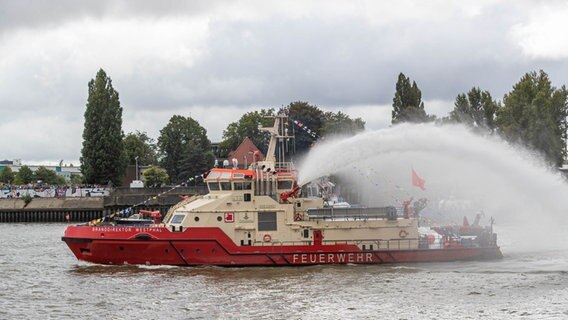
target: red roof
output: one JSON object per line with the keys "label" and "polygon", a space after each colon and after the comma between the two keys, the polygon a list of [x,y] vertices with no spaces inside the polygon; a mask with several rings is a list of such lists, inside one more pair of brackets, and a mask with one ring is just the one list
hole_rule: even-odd
{"label": "red roof", "polygon": [[[230,152],[228,156],[229,161],[234,158],[237,159],[240,168],[243,168],[247,166],[251,163],[255,161],[259,161],[264,160],[264,156],[260,150],[255,145],[250,138],[246,137],[237,148],[236,150]],[[253,155],[256,151],[257,155],[257,159],[253,159]]]}

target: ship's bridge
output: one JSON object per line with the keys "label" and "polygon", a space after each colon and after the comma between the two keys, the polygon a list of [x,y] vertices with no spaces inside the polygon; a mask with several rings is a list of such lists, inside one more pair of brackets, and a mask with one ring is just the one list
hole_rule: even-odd
{"label": "ship's bridge", "polygon": [[208,188],[210,193],[236,192],[240,192],[257,195],[264,195],[273,196],[276,200],[276,196],[283,192],[292,190],[295,186],[296,182],[296,177],[295,173],[282,171],[268,172],[257,170],[222,168],[213,168],[205,179]]}
{"label": "ship's bridge", "polygon": [[210,192],[240,190],[253,190],[253,183],[255,176],[255,172],[250,170],[231,169],[227,169],[215,168],[217,169],[212,169],[205,179]]}

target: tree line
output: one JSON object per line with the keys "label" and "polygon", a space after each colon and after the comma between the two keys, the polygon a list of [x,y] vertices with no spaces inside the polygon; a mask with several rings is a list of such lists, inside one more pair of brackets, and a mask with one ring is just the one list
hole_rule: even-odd
{"label": "tree line", "polygon": [[[235,150],[245,137],[249,138],[265,153],[269,138],[259,130],[259,126],[272,126],[271,117],[278,112],[274,109],[264,109],[245,113],[238,121],[230,123],[223,133],[223,138],[217,155],[213,154],[210,141],[207,136],[207,130],[193,118],[175,114],[161,130],[157,141],[148,136],[146,132],[137,131],[126,134],[122,131],[122,109],[117,91],[113,88],[112,81],[101,68],[95,78],[88,83],[88,97],[86,106],[82,148],[80,161],[85,183],[108,185],[119,185],[128,165],[137,164],[152,167],[144,172],[146,185],[157,186],[166,183],[178,183],[191,181],[211,168],[216,157],[225,158],[231,150]],[[285,111],[294,122],[285,123],[290,132],[297,131],[295,144],[290,147],[296,155],[300,155],[308,150],[317,138],[337,134],[354,134],[364,130],[365,123],[359,118],[353,119],[341,112],[325,112],[318,107],[302,101],[296,101],[277,111]]]}
{"label": "tree line", "polygon": [[[20,167],[18,172],[13,172],[10,167],[4,167],[2,171],[0,171],[0,182],[8,184],[19,185],[32,184],[39,183],[47,185],[65,185],[66,183],[65,178],[56,174],[56,172],[41,165],[35,172],[32,169],[25,165]],[[76,176],[72,176],[73,183],[79,183]]]}
{"label": "tree line", "polygon": [[[360,118],[353,119],[341,112],[327,112],[305,101],[295,101],[279,110],[269,109],[247,112],[237,121],[230,123],[224,131],[217,155],[213,154],[206,130],[194,118],[173,114],[156,141],[140,130],[126,134],[122,131],[122,111],[118,92],[113,88],[111,78],[101,69],[89,83],[81,155],[81,166],[85,184],[119,185],[128,165],[136,164],[153,167],[145,172],[146,184],[155,186],[166,183],[179,183],[189,181],[210,169],[216,157],[224,158],[242,142],[247,136],[265,153],[269,138],[259,130],[259,126],[271,126],[271,117],[282,110],[288,114],[290,121],[286,124],[290,134],[295,133],[295,141],[290,147],[291,152],[298,155],[305,153],[316,140],[338,134],[353,135],[365,129],[365,122]],[[552,165],[561,165],[566,153],[566,118],[568,114],[567,92],[564,86],[559,89],[553,87],[547,74],[542,71],[526,73],[501,102],[494,100],[489,92],[474,86],[469,92],[457,95],[453,110],[445,117],[440,118],[426,113],[421,91],[416,83],[401,73],[396,83],[392,107],[392,124],[411,122],[461,123],[481,132],[500,135],[509,141],[525,145],[539,151]]]}
{"label": "tree line", "polygon": [[474,87],[467,93],[458,94],[454,103],[454,108],[447,117],[437,118],[426,113],[420,90],[415,82],[410,83],[410,78],[401,73],[398,78],[395,94],[393,100],[392,123],[413,122],[461,123],[474,129],[479,133],[499,135],[511,143],[522,145],[538,152],[551,166],[560,167],[566,156],[568,101],[568,92],[565,86],[558,88],[553,87],[549,77],[543,70],[527,73],[515,84],[510,92],[504,95],[502,102],[494,100],[489,91]]}

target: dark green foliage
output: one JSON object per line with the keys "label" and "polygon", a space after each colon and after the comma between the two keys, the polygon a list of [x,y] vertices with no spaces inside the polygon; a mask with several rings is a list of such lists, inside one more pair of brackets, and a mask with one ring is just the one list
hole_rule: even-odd
{"label": "dark green foliage", "polygon": [[33,197],[29,194],[26,193],[26,194],[21,197],[21,198],[24,202],[24,207],[26,207],[33,199]]}
{"label": "dark green foliage", "polygon": [[424,104],[421,99],[421,92],[414,81],[410,85],[410,78],[405,76],[403,73],[400,73],[396,85],[395,95],[393,99],[392,124],[404,122],[413,122],[415,123],[432,121],[434,117],[427,115],[424,109]]}
{"label": "dark green foliage", "polygon": [[88,99],[85,114],[85,122],[83,134],[83,145],[81,153],[81,169],[86,182],[93,184],[107,184],[111,182],[115,185],[120,185],[120,181],[125,172],[127,162],[124,154],[122,124],[122,108],[120,104],[118,92],[114,90],[111,80],[102,69],[97,73],[96,78],[91,80],[88,85]]}
{"label": "dark green foliage", "polygon": [[4,168],[0,168],[0,182],[5,183],[12,183],[15,177],[14,173],[13,172],[10,167],[2,167]]}
{"label": "dark green foliage", "polygon": [[248,112],[241,117],[239,121],[230,123],[227,128],[223,133],[223,140],[220,144],[219,152],[222,157],[226,157],[230,151],[235,150],[246,137],[249,137],[256,146],[264,153],[266,152],[267,144],[267,140],[263,132],[259,131],[259,127],[267,127],[273,125],[273,121],[270,117],[274,115],[274,109],[263,109],[259,111]]}
{"label": "dark green foliage", "polygon": [[55,171],[51,170],[48,169],[42,166],[40,166],[34,173],[35,178],[33,179],[39,182],[40,181],[45,184],[56,185],[65,185],[66,183],[65,179],[62,177],[57,175]]}
{"label": "dark green foliage", "polygon": [[34,173],[28,166],[24,165],[22,166],[21,166],[17,174],[16,175],[16,179],[19,183],[26,184],[34,182]]}
{"label": "dark green foliage", "polygon": [[491,94],[487,91],[481,91],[481,88],[474,87],[467,94],[461,94],[456,97],[454,110],[450,112],[450,120],[456,122],[463,123],[469,126],[491,130],[495,129],[495,115],[500,106],[499,104],[492,99]]}
{"label": "dark green foliage", "polygon": [[137,161],[139,165],[152,165],[157,164],[157,148],[154,139],[150,138],[145,132],[136,131],[135,133],[130,133],[126,135],[123,141],[125,153],[128,160],[128,164],[136,164],[136,157],[138,157],[138,161]]}
{"label": "dark green foliage", "polygon": [[84,179],[82,175],[74,174],[72,174],[70,178],[71,182],[71,184],[83,184],[85,183]]}
{"label": "dark green foliage", "polygon": [[211,144],[206,134],[206,130],[196,121],[192,118],[174,115],[169,122],[160,132],[160,136],[158,139],[158,147],[162,157],[161,164],[168,174],[171,182],[183,182],[194,176],[199,175],[210,169],[213,165],[214,157],[211,151]]}
{"label": "dark green foliage", "polygon": [[169,178],[167,172],[162,168],[156,167],[152,167],[146,170],[145,170],[143,174],[144,178],[145,186],[153,188],[157,187],[161,187],[163,185],[167,183]]}
{"label": "dark green foliage", "polygon": [[[291,121],[297,120],[303,124],[311,130],[321,136],[321,132],[324,122],[324,113],[321,109],[306,102],[297,101],[291,103],[285,108]],[[296,127],[295,130],[295,149],[296,153],[301,154],[307,152],[315,141],[314,137],[306,132]]]}
{"label": "dark green foliage", "polygon": [[557,166],[561,165],[566,154],[566,135],[567,125],[566,118],[568,114],[568,93],[565,87],[558,89],[553,87],[547,74],[542,69],[539,73],[533,72],[525,74],[518,83],[513,86],[513,90],[504,96],[504,105],[497,114],[497,124],[504,137],[510,141],[521,143],[541,152],[549,162]]}
{"label": "dark green foliage", "polygon": [[324,117],[324,123],[320,133],[324,136],[337,135],[354,135],[361,132],[365,129],[365,122],[360,118],[352,119],[347,115],[339,111],[337,113],[329,112],[325,112]]}
{"label": "dark green foliage", "polygon": [[[290,145],[284,150],[294,150],[298,154],[305,153],[320,136],[326,136],[338,134],[345,135],[352,135],[364,130],[365,123],[361,118],[352,119],[347,115],[340,111],[336,113],[330,112],[324,112],[316,106],[311,105],[307,102],[297,101],[289,104],[283,111],[287,112],[289,117],[289,122],[284,124],[288,129],[288,135],[295,133],[295,141],[289,141]],[[271,127],[273,124],[274,109],[263,109],[260,111],[255,111],[244,114],[238,122],[231,123],[224,132],[223,140],[220,145],[221,152],[221,156],[225,156],[231,151],[235,150],[244,139],[245,137],[249,137],[260,150],[265,154],[269,140],[268,135],[258,130],[259,127]],[[311,130],[311,134],[293,124],[294,120],[298,121]]]}

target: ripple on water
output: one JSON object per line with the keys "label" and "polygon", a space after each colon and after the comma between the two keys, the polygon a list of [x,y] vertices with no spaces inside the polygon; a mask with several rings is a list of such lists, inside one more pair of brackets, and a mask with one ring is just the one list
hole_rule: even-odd
{"label": "ripple on water", "polygon": [[329,266],[266,268],[179,267],[163,266],[100,266],[77,261],[60,240],[64,225],[0,225],[6,244],[0,247],[0,256],[15,257],[0,264],[3,280],[0,285],[0,319],[39,319],[50,318],[73,319],[190,319],[233,318],[307,319],[340,318],[376,319],[380,314],[395,319],[450,319],[469,318],[497,319],[510,318],[539,319],[543,318],[562,319],[567,317],[565,303],[568,299],[567,253],[557,253],[554,257],[518,252],[500,261],[484,262],[432,263],[406,265]]}

